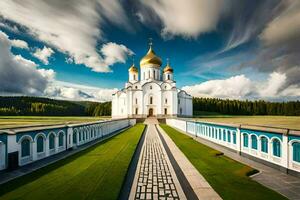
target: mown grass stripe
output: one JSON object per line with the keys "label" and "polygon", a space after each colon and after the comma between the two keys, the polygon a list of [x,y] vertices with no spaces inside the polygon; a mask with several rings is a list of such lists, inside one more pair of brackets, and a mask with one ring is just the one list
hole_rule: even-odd
{"label": "mown grass stripe", "polygon": [[138,124],[122,133],[74,155],[43,168],[32,173],[19,178],[0,186],[0,200],[13,199],[31,199],[29,200],[41,199],[45,200],[50,199],[103,199],[116,199],[120,191],[130,162],[136,147],[144,129],[144,124]]}
{"label": "mown grass stripe", "polygon": [[248,166],[231,159],[223,155],[215,156],[219,152],[194,140],[190,137],[176,130],[165,124],[161,124],[161,126],[164,130],[171,138],[179,148],[185,155],[195,167],[204,177],[208,182],[223,199],[238,200],[242,199],[245,200],[261,199],[263,200],[270,199],[274,200],[279,199],[286,199],[285,197],[274,191],[262,185],[257,182],[246,176],[247,172],[254,170]]}

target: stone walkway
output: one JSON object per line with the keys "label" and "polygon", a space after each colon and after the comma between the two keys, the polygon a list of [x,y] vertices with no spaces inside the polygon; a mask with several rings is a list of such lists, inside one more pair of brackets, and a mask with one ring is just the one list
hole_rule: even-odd
{"label": "stone walkway", "polygon": [[145,140],[140,156],[138,165],[133,184],[131,190],[129,199],[186,199],[186,198],[178,180],[174,170],[172,166],[155,127],[155,124],[159,124],[156,119],[148,119],[144,122],[148,124],[148,129],[146,133]]}

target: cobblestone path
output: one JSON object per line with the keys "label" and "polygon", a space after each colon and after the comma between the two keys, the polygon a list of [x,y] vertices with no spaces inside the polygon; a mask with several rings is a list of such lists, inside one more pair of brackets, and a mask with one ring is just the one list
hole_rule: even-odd
{"label": "cobblestone path", "polygon": [[131,192],[132,194],[130,195],[131,199],[185,199],[185,197],[181,187],[167,155],[163,146],[161,142],[153,121],[154,119],[148,121],[148,128],[140,157],[138,166]]}

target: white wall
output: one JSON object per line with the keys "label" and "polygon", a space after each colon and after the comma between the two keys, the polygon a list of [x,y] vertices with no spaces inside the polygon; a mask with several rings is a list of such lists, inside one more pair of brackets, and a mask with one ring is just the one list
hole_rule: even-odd
{"label": "white wall", "polygon": [[[258,131],[259,137],[252,131],[246,131],[242,128],[238,127],[232,127],[228,126],[228,129],[222,125],[215,124],[211,123],[197,123],[193,121],[188,121],[181,119],[167,119],[166,122],[169,125],[180,130],[195,136],[200,137],[204,139],[237,151],[238,153],[240,152],[276,165],[284,168],[294,170],[292,171],[300,172],[300,163],[293,161],[292,155],[293,155],[292,143],[295,141],[300,142],[300,137],[297,135],[298,139],[288,141],[289,135],[285,134],[273,133],[268,130],[265,131],[266,135],[262,134],[262,131]],[[281,157],[274,156],[272,142],[276,138],[281,141]],[[261,150],[261,138],[264,136],[268,138],[268,152],[266,153]],[[252,142],[251,139],[251,135],[255,135],[257,138],[257,150],[252,148],[251,147]],[[243,142],[243,134],[245,133],[249,134],[248,147],[244,147]],[[236,144],[233,143],[234,134],[236,134]],[[230,138],[230,142],[228,142],[228,135]],[[266,134],[272,134],[272,137],[269,135]]]}
{"label": "white wall", "polygon": [[[55,131],[51,131],[51,126],[46,128],[48,135],[44,134],[45,130],[39,127],[28,128],[25,132],[21,132],[22,136],[17,143],[16,137],[18,133],[12,134],[7,135],[7,153],[10,153],[18,151],[19,153],[19,166],[25,165],[49,156],[53,155],[71,148],[73,148],[98,139],[111,134],[116,131],[120,130],[126,127],[135,125],[136,121],[135,119],[122,119],[120,120],[111,120],[98,122],[88,123],[83,123],[79,124],[62,126],[58,129],[57,126],[53,127]],[[24,138],[30,139],[30,155],[25,157],[21,157],[21,144]],[[37,138],[39,135],[44,137],[44,151],[37,154]],[[55,136],[55,148],[50,151],[49,146],[49,137],[52,132]],[[58,139],[60,133],[64,134],[63,141],[63,146],[59,146]],[[79,134],[85,135],[85,139],[80,141],[79,140]],[[34,133],[37,128],[40,133],[35,134],[34,138],[31,137],[33,131]],[[77,133],[77,141],[73,142],[73,134]],[[0,163],[0,170],[4,168],[2,166],[6,166],[6,163]],[[67,128],[66,133],[64,130]],[[28,132],[28,134],[25,133]]]}

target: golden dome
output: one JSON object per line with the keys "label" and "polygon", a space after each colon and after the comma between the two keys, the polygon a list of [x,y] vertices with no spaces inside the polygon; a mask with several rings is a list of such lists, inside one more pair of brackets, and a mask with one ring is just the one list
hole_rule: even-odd
{"label": "golden dome", "polygon": [[133,63],[131,67],[130,67],[128,71],[130,72],[134,72],[138,73],[138,69],[136,68],[134,64]]}
{"label": "golden dome", "polygon": [[157,56],[153,50],[151,44],[150,47],[146,55],[141,59],[140,63],[140,67],[144,67],[149,64],[151,64],[151,65],[159,68],[160,67],[162,63],[161,59]]}
{"label": "golden dome", "polygon": [[173,69],[172,68],[169,64],[169,60],[167,60],[167,64],[163,71],[165,74],[165,72],[169,72],[173,73]]}

